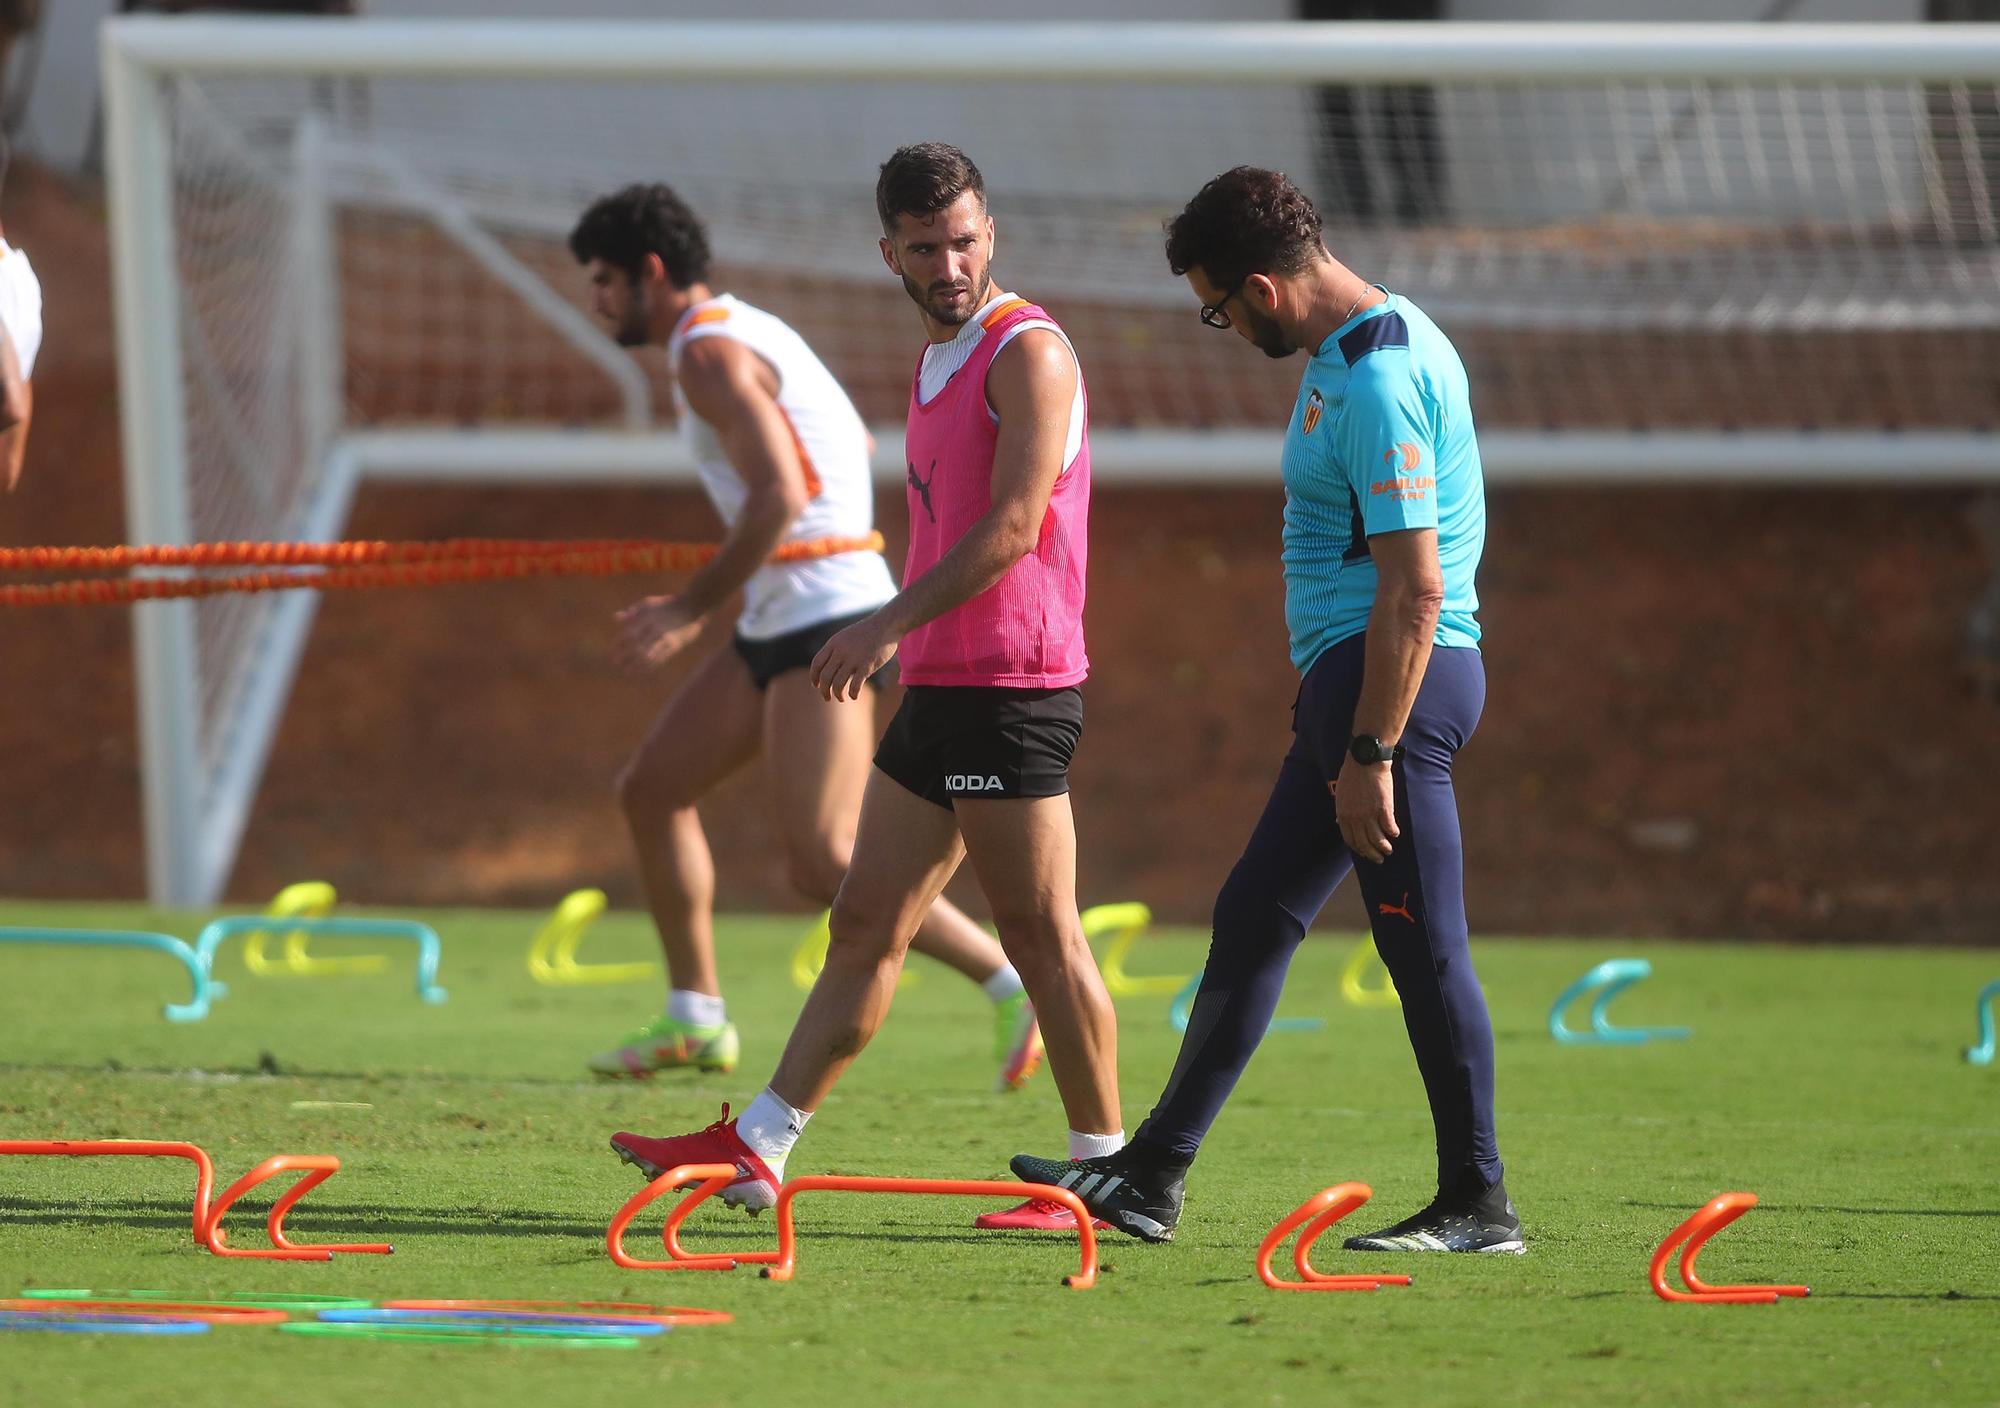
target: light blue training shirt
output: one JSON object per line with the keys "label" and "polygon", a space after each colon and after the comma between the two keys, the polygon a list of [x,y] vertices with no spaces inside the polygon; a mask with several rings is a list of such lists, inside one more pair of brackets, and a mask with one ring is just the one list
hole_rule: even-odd
{"label": "light blue training shirt", "polygon": [[1480,635],[1474,579],[1486,536],[1483,475],[1471,414],[1467,376],[1454,346],[1430,318],[1408,300],[1386,290],[1384,301],[1356,315],[1327,337],[1309,360],[1285,440],[1281,465],[1285,490],[1283,565],[1292,662],[1303,674],[1326,648],[1365,630],[1377,591],[1377,570],[1369,551],[1368,536],[1407,529],[1436,528],[1445,595],[1433,645],[1476,648]]}

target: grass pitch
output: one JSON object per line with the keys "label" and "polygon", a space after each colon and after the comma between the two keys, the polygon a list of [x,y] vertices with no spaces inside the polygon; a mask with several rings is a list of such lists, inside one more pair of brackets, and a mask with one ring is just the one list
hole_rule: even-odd
{"label": "grass pitch", "polygon": [[[687,1407],[830,1401],[963,1404],[1670,1403],[1926,1404],[2000,1403],[2000,1069],[1967,1066],[1974,992],[1997,971],[1993,954],[1578,942],[1477,942],[1498,1039],[1502,1151],[1531,1246],[1526,1258],[1360,1257],[1323,1242],[1322,1267],[1413,1271],[1417,1284],[1368,1294],[1288,1295],[1261,1288],[1250,1262],[1263,1231],[1313,1190],[1349,1178],[1375,1187],[1360,1226],[1397,1218],[1427,1200],[1434,1173],[1428,1115],[1397,1011],[1346,1008],[1336,992],[1350,937],[1309,941],[1294,967],[1283,1014],[1327,1016],[1325,1031],[1269,1037],[1195,1168],[1179,1241],[1157,1248],[1107,1233],[1099,1288],[1064,1291],[1074,1238],[973,1232],[969,1200],[822,1195],[801,1201],[799,1275],[622,1272],[604,1254],[604,1225],[639,1180],[605,1148],[610,1131],[690,1129],[761,1088],[801,999],[787,972],[803,920],[734,918],[718,923],[723,978],[745,1048],[738,1073],[621,1085],[585,1080],[580,1061],[653,1011],[655,987],[538,987],[523,964],[536,915],[427,911],[444,939],[445,1006],[416,1002],[407,944],[379,978],[253,978],[232,943],[218,965],[233,991],[203,1023],[168,1025],[158,1007],[186,996],[185,974],[155,954],[0,947],[0,1126],[12,1137],[152,1137],[203,1144],[225,1182],[275,1151],[339,1154],[345,1167],[292,1215],[294,1235],[394,1241],[397,1254],[312,1265],[220,1260],[191,1244],[187,1166],[168,1160],[0,1159],[0,1295],[25,1286],[322,1292],[362,1296],[617,1299],[726,1308],[734,1325],[676,1330],[633,1351],[321,1341],[231,1326],[181,1341],[8,1334],[0,1351],[0,1401],[28,1406],[147,1398],[182,1405],[280,1401],[304,1384],[340,1403],[422,1398],[427,1405],[659,1401]],[[992,1095],[988,1005],[956,976],[924,964],[877,1041],[806,1134],[790,1171],[1001,1178],[1014,1151],[1060,1153],[1064,1120],[1045,1072],[1021,1096]],[[1709,1280],[1807,1281],[1813,1298],[1766,1307],[1663,1305],[1644,1286],[1650,1250],[1687,1212],[1730,1188],[1764,1200],[1703,1254]],[[1561,1048],[1545,1032],[1548,1002],[1598,959],[1649,955],[1657,971],[1613,1008],[1621,1022],[1692,1025],[1693,1040],[1628,1048]],[[1143,1118],[1178,1049],[1162,997],[1119,1002],[1127,1128]],[[195,931],[193,920],[129,907],[6,905],[0,922]],[[610,915],[583,945],[587,961],[631,959],[653,951],[642,916]],[[688,1242],[718,1249],[770,1245],[771,1222],[700,1213]],[[1194,972],[1206,937],[1172,930],[1139,946],[1134,971]],[[260,1201],[230,1215],[237,1245],[261,1245]],[[628,1245],[656,1255],[658,1213],[636,1223]],[[368,947],[323,939],[316,953]]]}

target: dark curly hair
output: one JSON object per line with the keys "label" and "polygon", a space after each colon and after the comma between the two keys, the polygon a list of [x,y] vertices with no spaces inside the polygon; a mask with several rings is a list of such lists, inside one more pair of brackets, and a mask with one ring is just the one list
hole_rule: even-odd
{"label": "dark curly hair", "polygon": [[580,265],[598,258],[636,279],[645,254],[658,254],[673,285],[683,289],[709,278],[710,251],[704,226],[693,211],[669,185],[634,184],[597,200],[584,212],[569,237],[569,248]]}
{"label": "dark curly hair", "polygon": [[1219,175],[1202,187],[1179,215],[1166,222],[1166,256],[1173,273],[1180,276],[1199,266],[1214,286],[1225,289],[1256,273],[1294,275],[1308,268],[1323,247],[1321,218],[1309,198],[1281,172],[1241,165]]}
{"label": "dark curly hair", "polygon": [[977,195],[983,210],[986,201],[982,172],[959,148],[943,142],[926,142],[898,148],[880,168],[876,193],[878,213],[885,234],[892,234],[895,218],[905,212],[925,219],[943,210],[969,190]]}

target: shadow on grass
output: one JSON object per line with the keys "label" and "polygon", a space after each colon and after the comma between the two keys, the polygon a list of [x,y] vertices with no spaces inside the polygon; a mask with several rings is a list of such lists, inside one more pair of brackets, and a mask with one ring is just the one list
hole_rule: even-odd
{"label": "shadow on grass", "polygon": [[[362,1209],[315,1203],[298,1206],[285,1225],[294,1237],[316,1236],[321,1233],[368,1233],[372,1228],[386,1233],[491,1234],[516,1237],[577,1235],[602,1239],[606,1227],[544,1212],[466,1210],[456,1213],[431,1209]],[[106,1224],[136,1228],[189,1228],[191,1202],[166,1199],[92,1200],[83,1204],[0,1196],[0,1226]],[[226,1224],[240,1236],[255,1229],[271,1204],[247,1198],[229,1211]]]}
{"label": "shadow on grass", "polygon": [[[494,1235],[513,1237],[577,1236],[602,1244],[612,1211],[607,1207],[603,1222],[577,1219],[574,1215],[519,1209],[362,1208],[331,1203],[300,1204],[286,1224],[295,1238],[332,1234],[387,1234]],[[189,1230],[190,1202],[167,1199],[93,1199],[86,1203],[0,1196],[0,1228],[107,1224],[138,1229]],[[798,1219],[802,1237],[821,1242],[898,1243],[939,1248],[985,1246],[1050,1247],[1051,1240],[1042,1233],[1009,1233],[970,1229],[926,1231],[896,1230],[879,1226],[856,1229],[819,1227],[803,1216]],[[776,1245],[774,1223],[766,1219],[761,1225],[718,1227],[695,1224],[684,1228],[691,1251],[724,1254],[735,1250],[768,1249]],[[227,1224],[241,1236],[254,1231],[270,1203],[247,1198],[232,1209]],[[659,1239],[660,1224],[636,1224],[626,1232],[628,1245]],[[1073,1238],[1063,1244],[1074,1251]]]}
{"label": "shadow on grass", "polygon": [[91,1064],[68,1063],[0,1062],[0,1074],[113,1075],[126,1074],[212,1080],[223,1077],[251,1080],[307,1080],[350,1081],[372,1085],[384,1085],[413,1081],[448,1081],[612,1091],[628,1087],[626,1083],[583,1075],[565,1076],[463,1072],[427,1069],[362,1071],[309,1068],[275,1061],[270,1064],[179,1066],[141,1066],[111,1061]]}
{"label": "shadow on grass", "polygon": [[[1863,1215],[1930,1217],[2000,1218],[2000,1208],[1968,1209],[1939,1208],[1871,1207],[1774,1203],[1760,1201],[1757,1206],[1760,1212],[1816,1212]],[[1689,1211],[1689,1204],[1625,1200],[1623,1206],[1674,1211]]]}
{"label": "shadow on grass", "polygon": [[1814,1291],[1810,1300],[1885,1300],[1943,1302],[2000,1302],[2000,1295],[1964,1292],[1948,1289],[1942,1291],[1896,1292]]}

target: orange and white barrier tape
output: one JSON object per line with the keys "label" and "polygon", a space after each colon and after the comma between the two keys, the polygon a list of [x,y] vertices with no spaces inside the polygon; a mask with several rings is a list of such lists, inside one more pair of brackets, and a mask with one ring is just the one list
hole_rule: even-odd
{"label": "orange and white barrier tape", "polygon": [[[0,548],[0,572],[120,571],[135,568],[189,568],[258,567],[286,569],[189,578],[95,578],[46,584],[0,585],[0,606],[96,605],[297,589],[352,590],[441,585],[552,576],[601,576],[694,570],[715,558],[716,544],[606,540],[555,541],[462,539],[430,542],[212,543],[170,546]],[[774,563],[805,561],[850,552],[884,550],[880,533],[860,537],[829,537],[784,544],[771,556]]]}

